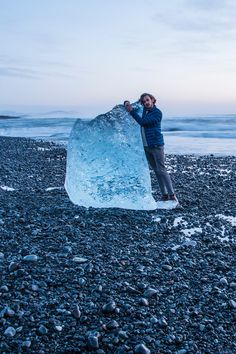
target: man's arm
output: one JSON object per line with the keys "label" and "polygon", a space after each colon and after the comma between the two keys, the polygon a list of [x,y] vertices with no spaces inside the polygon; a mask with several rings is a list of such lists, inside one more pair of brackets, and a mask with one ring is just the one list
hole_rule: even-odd
{"label": "man's arm", "polygon": [[162,116],[162,114],[160,110],[150,111],[152,112],[147,113],[144,117],[140,117],[134,109],[129,112],[133,118],[137,121],[137,123],[144,127],[152,126],[154,125],[161,120]]}
{"label": "man's arm", "polygon": [[139,124],[144,127],[152,126],[161,121],[162,117],[162,113],[159,109],[155,109],[155,110],[150,112],[143,117],[140,117],[136,110],[133,108],[129,101],[125,101],[124,104],[126,109],[130,114],[136,121]]}

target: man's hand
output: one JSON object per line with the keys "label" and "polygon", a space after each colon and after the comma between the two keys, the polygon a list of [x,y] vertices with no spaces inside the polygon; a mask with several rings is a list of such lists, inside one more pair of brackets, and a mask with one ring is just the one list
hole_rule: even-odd
{"label": "man's hand", "polygon": [[131,112],[133,109],[133,108],[129,101],[125,101],[124,103],[125,109],[126,107],[127,112]]}

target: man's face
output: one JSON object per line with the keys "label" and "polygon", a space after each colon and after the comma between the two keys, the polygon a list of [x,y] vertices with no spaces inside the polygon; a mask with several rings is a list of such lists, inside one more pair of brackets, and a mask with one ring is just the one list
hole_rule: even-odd
{"label": "man's face", "polygon": [[153,100],[147,95],[145,96],[144,96],[142,101],[144,106],[147,110],[149,110],[153,108],[154,104]]}

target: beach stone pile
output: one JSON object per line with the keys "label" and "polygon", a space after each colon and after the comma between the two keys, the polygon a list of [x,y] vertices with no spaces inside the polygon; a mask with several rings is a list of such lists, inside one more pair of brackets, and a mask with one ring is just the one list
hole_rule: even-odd
{"label": "beach stone pile", "polygon": [[[130,353],[197,354],[208,353],[231,354],[236,352],[235,324],[236,320],[236,205],[235,201],[236,169],[236,157],[190,156],[168,155],[167,162],[182,208],[171,210],[141,211],[117,209],[86,209],[72,204],[64,189],[66,151],[63,147],[47,142],[39,142],[27,139],[0,137],[0,346],[0,353]],[[158,198],[158,187],[153,177],[154,196]]]}

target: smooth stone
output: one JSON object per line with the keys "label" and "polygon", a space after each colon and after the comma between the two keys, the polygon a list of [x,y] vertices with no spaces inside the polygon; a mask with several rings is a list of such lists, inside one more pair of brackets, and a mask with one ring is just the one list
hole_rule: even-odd
{"label": "smooth stone", "polygon": [[6,309],[5,307],[4,315],[7,317],[13,317],[15,315],[15,311],[8,307]]}
{"label": "smooth stone", "polygon": [[163,318],[161,318],[161,320],[160,318],[158,322],[161,327],[167,327],[168,325],[167,321]]}
{"label": "smooth stone", "polygon": [[236,301],[235,301],[231,299],[230,301],[229,299],[229,304],[232,308],[236,309]]}
{"label": "smooth stone", "polygon": [[4,255],[1,251],[0,253],[0,260],[3,260],[4,259]]}
{"label": "smooth stone", "polygon": [[137,346],[136,344],[135,350],[135,354],[149,354],[151,353],[149,349],[143,344],[138,344]]}
{"label": "smooth stone", "polygon": [[145,298],[149,298],[157,294],[158,292],[156,289],[152,288],[148,288],[143,294]]}
{"label": "smooth stone", "polygon": [[197,242],[193,240],[186,240],[183,244],[184,246],[191,247],[195,247],[197,244]]}
{"label": "smooth stone", "polygon": [[204,331],[206,326],[204,324],[200,324],[199,327],[200,331]]}
{"label": "smooth stone", "polygon": [[147,286],[147,284],[143,283],[138,283],[137,286],[140,290],[144,290]]}
{"label": "smooth stone", "polygon": [[8,292],[9,290],[9,289],[6,285],[2,285],[4,286],[1,286],[0,291],[4,292]]}
{"label": "smooth stone", "polygon": [[129,337],[127,333],[125,331],[121,330],[120,330],[118,334],[120,338],[121,337],[123,339],[128,339]]}
{"label": "smooth stone", "polygon": [[157,323],[158,323],[158,319],[154,316],[153,315],[150,319],[150,322],[154,324]]}
{"label": "smooth stone", "polygon": [[63,328],[62,326],[55,326],[55,329],[59,332],[61,332]]}
{"label": "smooth stone", "polygon": [[100,292],[104,291],[103,290],[103,289],[102,285],[98,285],[97,287],[96,285],[95,291]]}
{"label": "smooth stone", "polygon": [[39,289],[38,285],[34,284],[32,286],[32,290],[34,291],[38,291]]}
{"label": "smooth stone", "polygon": [[102,309],[104,313],[110,313],[115,311],[116,307],[116,303],[114,301],[110,301],[110,302],[104,305]]}
{"label": "smooth stone", "polygon": [[8,268],[10,272],[12,272],[18,269],[20,265],[19,264],[18,262],[11,262]]}
{"label": "smooth stone", "polygon": [[140,304],[144,306],[149,306],[149,303],[147,299],[145,298],[141,298],[140,300]]}
{"label": "smooth stone", "polygon": [[162,268],[165,270],[169,271],[173,269],[172,266],[168,265],[169,264],[164,264],[163,266],[162,264]]}
{"label": "smooth stone", "polygon": [[137,271],[142,272],[144,271],[145,267],[142,265],[138,265],[137,270]]}
{"label": "smooth stone", "polygon": [[39,333],[43,335],[47,334],[48,333],[48,329],[43,325],[40,325],[39,329]]}
{"label": "smooth stone", "polygon": [[99,347],[98,337],[94,335],[95,336],[91,335],[88,337],[88,344],[89,348],[96,349],[100,348]]}
{"label": "smooth stone", "polygon": [[227,279],[223,277],[224,278],[221,278],[219,282],[220,282],[220,284],[224,285],[228,285],[228,283]]}
{"label": "smooth stone", "polygon": [[70,246],[65,246],[63,249],[64,252],[67,253],[72,253],[72,247]]}
{"label": "smooth stone", "polygon": [[118,328],[119,326],[118,322],[114,320],[109,321],[106,325],[106,328],[110,330]]}
{"label": "smooth stone", "polygon": [[230,285],[231,288],[236,289],[236,282],[231,282]]}
{"label": "smooth stone", "polygon": [[23,349],[24,348],[30,348],[31,346],[31,341],[29,340],[27,340],[21,343],[23,344],[21,345]]}
{"label": "smooth stone", "polygon": [[83,278],[79,278],[78,282],[80,286],[83,286],[86,282],[87,281]]}
{"label": "smooth stone", "polygon": [[76,255],[73,259],[73,261],[80,264],[88,262],[88,259],[81,257],[77,257]]}
{"label": "smooth stone", "polygon": [[31,254],[33,255],[27,255],[23,257],[23,260],[27,262],[37,262],[38,261],[38,257],[39,256],[35,255]]}
{"label": "smooth stone", "polygon": [[11,337],[15,336],[16,332],[15,328],[10,326],[11,327],[9,327],[5,330],[4,335],[9,336],[7,337]]}
{"label": "smooth stone", "polygon": [[79,319],[81,317],[81,313],[80,309],[78,305],[76,305],[72,311],[73,316],[77,319]]}

